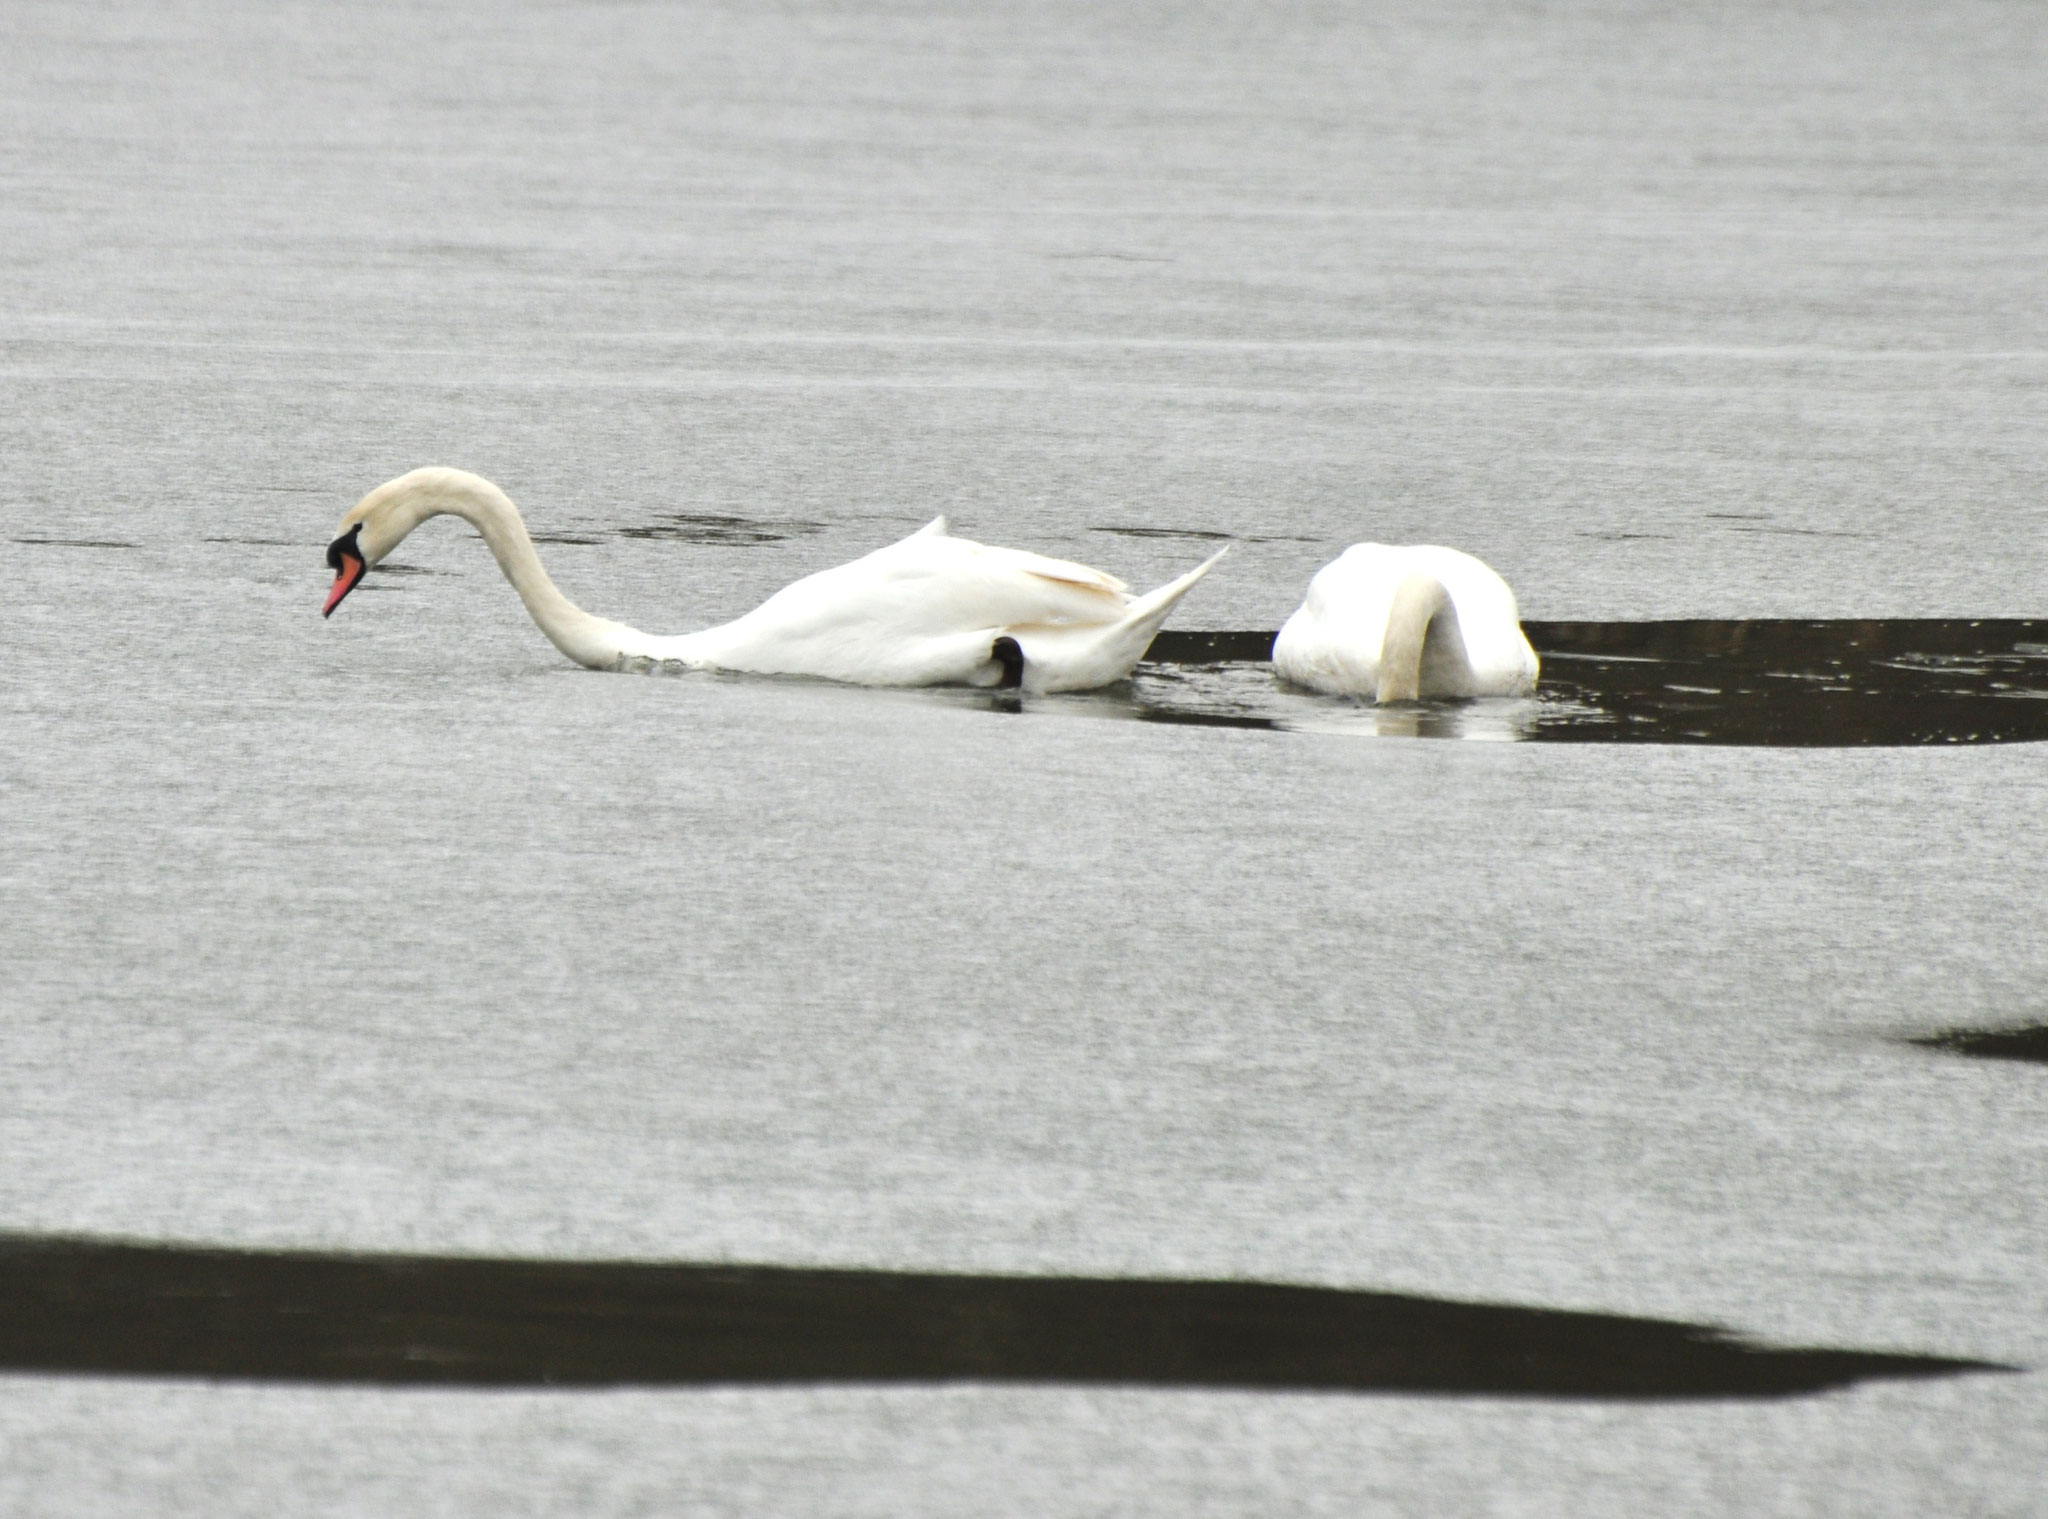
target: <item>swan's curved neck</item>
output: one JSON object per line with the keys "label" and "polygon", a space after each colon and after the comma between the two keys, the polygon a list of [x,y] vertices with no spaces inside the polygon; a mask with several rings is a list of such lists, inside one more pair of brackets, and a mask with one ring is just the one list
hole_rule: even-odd
{"label": "swan's curved neck", "polygon": [[538,627],[565,656],[589,668],[611,668],[629,644],[645,637],[625,625],[588,614],[568,599],[555,585],[544,568],[516,506],[501,490],[480,479],[446,483],[418,497],[413,521],[402,524],[406,532],[434,515],[455,514],[476,527]]}
{"label": "swan's curved neck", "polygon": [[1452,605],[1442,582],[1433,575],[1413,573],[1405,577],[1394,594],[1382,643],[1378,669],[1376,699],[1379,703],[1419,701],[1422,688],[1423,660],[1432,622]]}

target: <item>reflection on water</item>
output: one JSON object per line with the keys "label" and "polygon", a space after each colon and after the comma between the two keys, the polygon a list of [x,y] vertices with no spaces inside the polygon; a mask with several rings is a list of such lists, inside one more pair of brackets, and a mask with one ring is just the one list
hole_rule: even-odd
{"label": "reflection on water", "polygon": [[1366,702],[1331,698],[1293,688],[1275,679],[1268,664],[1243,662],[1184,664],[1153,660],[1141,665],[1129,683],[1111,690],[1032,698],[1030,709],[1074,715],[1120,717],[1139,721],[1346,734],[1365,737],[1416,737],[1506,740],[1537,737],[1544,703],[1536,699],[1429,702],[1381,706]]}
{"label": "reflection on water", "polygon": [[1274,635],[1267,632],[1162,633],[1127,689],[1040,703],[1140,720],[1387,736],[1546,741],[1842,746],[2048,741],[2048,620],[1922,620],[1746,621],[1699,620],[1633,623],[1526,623],[1545,668],[1534,699],[1406,704],[1387,708],[1295,691],[1274,679],[1266,663]]}
{"label": "reflection on water", "polygon": [[[1098,691],[1022,697],[1007,691],[993,698],[995,710],[1254,730],[1314,732],[1370,737],[1519,741],[1841,747],[2048,741],[2048,620],[1707,621],[1528,624],[1524,625],[1544,664],[1535,696],[1380,705],[1308,692],[1276,679],[1269,665],[1272,632],[1161,632],[1130,681]],[[623,657],[614,668],[635,673],[689,674],[682,662]],[[987,691],[939,688],[926,694],[986,708],[993,699]]]}
{"label": "reflection on water", "polygon": [[773,1267],[287,1253],[137,1245],[37,1236],[0,1236],[0,1369],[382,1384],[566,1385],[983,1381],[1637,1399],[1769,1398],[1808,1393],[1878,1378],[1925,1378],[2013,1368],[1926,1355],[1755,1345],[1695,1323],[1246,1281],[977,1276]]}

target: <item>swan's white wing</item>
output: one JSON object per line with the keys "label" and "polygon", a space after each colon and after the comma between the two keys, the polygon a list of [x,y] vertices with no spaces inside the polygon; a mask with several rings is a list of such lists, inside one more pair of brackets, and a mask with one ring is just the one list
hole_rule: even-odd
{"label": "swan's white wing", "polygon": [[1128,586],[1121,579],[1089,566],[1021,550],[984,545],[967,539],[949,538],[934,540],[910,539],[870,556],[899,576],[932,576],[972,596],[1017,597],[1027,602],[1050,596],[1079,616],[1089,606],[1113,618],[1128,598]]}
{"label": "swan's white wing", "polygon": [[1088,567],[1017,550],[991,547],[960,538],[919,534],[848,564],[802,579],[769,599],[753,616],[771,612],[800,621],[881,620],[904,630],[934,633],[1044,621],[1099,622],[1116,620],[1128,598],[1123,582]]}
{"label": "swan's white wing", "polygon": [[1129,595],[1128,583],[1094,567],[1015,549],[987,545],[951,536],[943,514],[909,537],[872,554],[857,563],[873,564],[895,573],[948,575],[986,589],[990,577],[1033,576],[1063,584],[1113,593],[1121,604]]}
{"label": "swan's white wing", "polygon": [[1117,623],[1130,603],[1122,582],[1090,567],[1016,550],[990,547],[928,529],[862,558],[796,581],[735,622],[669,642],[671,655],[758,673],[806,674],[870,684],[911,685],[970,679],[989,665],[992,638],[1010,629],[1098,627]]}

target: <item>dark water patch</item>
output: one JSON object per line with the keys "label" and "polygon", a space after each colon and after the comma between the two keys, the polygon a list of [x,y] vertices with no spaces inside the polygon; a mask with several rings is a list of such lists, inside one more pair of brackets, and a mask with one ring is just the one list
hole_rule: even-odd
{"label": "dark water patch", "polygon": [[686,542],[698,544],[748,546],[779,542],[794,538],[814,535],[825,530],[825,524],[795,519],[756,519],[722,514],[678,513],[663,515],[652,523],[616,529],[617,536],[631,539]]}
{"label": "dark water patch", "polygon": [[1817,529],[1761,523],[1729,525],[1728,531],[1804,537],[1835,538],[1868,538],[1875,535],[1866,532],[1836,529]]}
{"label": "dark water patch", "polygon": [[2021,1061],[2048,1064],[2048,1024],[2006,1029],[1988,1030],[1950,1030],[1910,1039],[1906,1042],[1922,1047],[1980,1058]]}
{"label": "dark water patch", "polygon": [[459,260],[473,260],[500,266],[526,266],[535,260],[531,251],[504,243],[447,239],[426,239],[401,244],[395,250],[402,259],[407,256]]}
{"label": "dark water patch", "polygon": [[933,1382],[962,1381],[1668,1400],[1787,1397],[1878,1379],[1917,1379],[2017,1368],[1930,1355],[1752,1344],[1704,1324],[1257,1282],[946,1275],[878,1271],[241,1251],[0,1235],[0,1367],[5,1370],[379,1384],[563,1386]]}
{"label": "dark water patch", "polygon": [[1858,530],[1805,528],[1774,523],[1769,513],[1731,512],[1710,512],[1702,514],[1705,519],[1727,525],[1727,531],[1809,537],[1869,538],[1875,534]]}
{"label": "dark water patch", "polygon": [[1221,531],[1133,526],[1119,526],[1099,525],[1090,527],[1089,531],[1131,538],[1213,542],[1234,541],[1235,535]]}
{"label": "dark water patch", "polygon": [[1144,709],[1127,714],[1147,720],[1201,722],[1205,713],[1239,726],[1250,716],[1280,728],[1320,727],[1427,736],[1478,736],[1552,742],[1612,742],[1834,747],[2004,743],[2048,740],[2048,621],[2015,619],[1692,620],[1650,622],[1530,622],[1524,627],[1544,662],[1536,697],[1522,702],[1423,703],[1400,709],[1287,692],[1263,670],[1256,676],[1242,667],[1270,659],[1272,632],[1162,632],[1132,688],[1138,708],[1172,708],[1171,719]]}
{"label": "dark water patch", "polygon": [[588,535],[563,532],[547,533],[535,532],[530,534],[532,542],[539,545],[584,546],[596,546],[603,542],[601,538]]}
{"label": "dark water patch", "polygon": [[50,537],[14,537],[11,541],[19,545],[32,546],[47,546],[96,549],[133,550],[140,548],[139,544],[127,541]]}
{"label": "dark water patch", "polygon": [[1146,655],[1148,661],[1173,664],[1203,664],[1229,662],[1270,662],[1275,636],[1273,632],[1239,631],[1186,632],[1166,630],[1156,635]]}
{"label": "dark water patch", "polygon": [[1287,725],[1279,719],[1228,713],[1185,711],[1163,706],[1143,706],[1135,715],[1138,720],[1155,723],[1271,731],[1283,730]]}
{"label": "dark water patch", "polygon": [[1044,256],[1053,260],[1104,260],[1133,263],[1169,263],[1177,261],[1171,257],[1107,251],[1093,252],[1059,252],[1049,253]]}
{"label": "dark water patch", "polygon": [[393,574],[403,576],[428,576],[448,578],[456,577],[457,572],[399,563],[393,563],[387,560],[379,563],[375,572],[379,575]]}
{"label": "dark water patch", "polygon": [[1545,665],[1538,698],[1573,709],[1552,722],[1539,719],[1538,737],[1559,741],[1607,740],[1808,746],[1864,746],[2015,742],[2048,740],[2048,659],[2033,651],[2048,640],[2048,621],[1978,619],[1691,621],[1637,623],[1530,623],[1525,626]]}
{"label": "dark water patch", "polygon": [[276,547],[303,550],[308,548],[309,544],[303,540],[284,540],[265,538],[234,536],[205,536],[200,541],[212,544],[244,546]]}
{"label": "dark water patch", "polygon": [[1293,542],[1318,542],[1317,538],[1294,535],[1241,535],[1213,530],[1190,529],[1138,526],[1097,525],[1090,527],[1089,531],[1131,538],[1202,542],[1235,542],[1258,543]]}

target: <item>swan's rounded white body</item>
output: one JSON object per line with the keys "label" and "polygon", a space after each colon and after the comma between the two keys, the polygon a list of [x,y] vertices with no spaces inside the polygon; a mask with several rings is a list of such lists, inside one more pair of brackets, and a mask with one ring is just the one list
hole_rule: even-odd
{"label": "swan's rounded white body", "polygon": [[[941,517],[917,533],[855,561],[800,579],[736,621],[685,635],[654,635],[586,613],[561,594],[543,568],[517,509],[496,485],[461,470],[417,469],[372,491],[343,519],[343,535],[358,527],[363,563],[372,567],[423,521],[441,513],[459,515],[477,527],[538,626],[569,658],[592,668],[630,668],[643,661],[767,675],[807,676],[875,686],[998,685],[1005,670],[991,650],[996,638],[1013,638],[1023,653],[1022,685],[1032,692],[1088,689],[1127,678],[1176,602],[1216,562],[1214,558],[1149,595],[1133,598],[1121,580],[1085,566],[951,537]],[[329,610],[347,590],[339,584]]]}
{"label": "swan's rounded white body", "polygon": [[1434,546],[1392,546],[1371,543],[1354,545],[1314,576],[1303,604],[1281,629],[1272,652],[1276,672],[1289,681],[1324,693],[1367,697],[1378,701],[1528,695],[1535,690],[1540,665],[1520,626],[1515,596],[1504,580],[1480,560],[1456,550]]}

